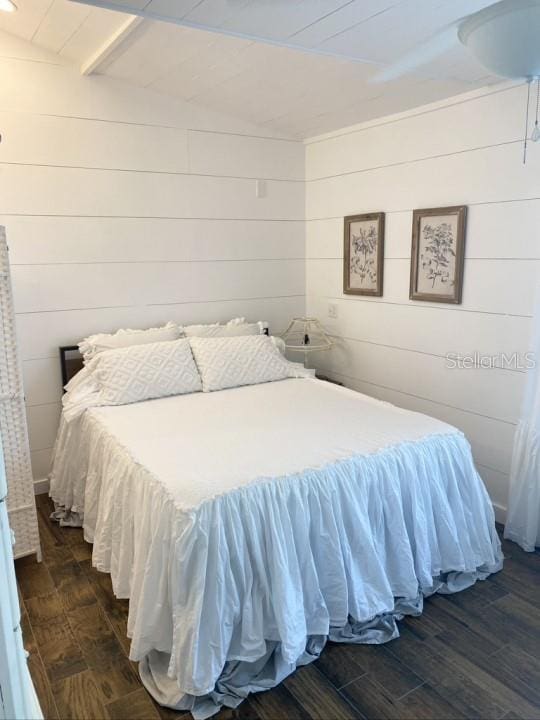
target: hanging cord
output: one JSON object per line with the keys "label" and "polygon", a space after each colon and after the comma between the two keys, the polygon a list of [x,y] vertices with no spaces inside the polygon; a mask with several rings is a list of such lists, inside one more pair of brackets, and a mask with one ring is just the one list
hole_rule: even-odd
{"label": "hanging cord", "polygon": [[524,135],[523,156],[523,164],[526,163],[528,131],[529,113],[530,95],[530,91],[532,79],[531,78],[527,80],[527,99],[526,114],[525,131]]}
{"label": "hanging cord", "polygon": [[537,91],[536,106],[535,123],[531,137],[532,142],[538,142],[540,139],[539,116],[540,100],[540,75],[537,79]]}

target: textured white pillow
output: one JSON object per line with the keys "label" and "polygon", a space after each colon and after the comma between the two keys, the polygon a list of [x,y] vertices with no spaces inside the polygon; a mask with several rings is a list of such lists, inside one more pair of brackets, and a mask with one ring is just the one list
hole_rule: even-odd
{"label": "textured white pillow", "polygon": [[143,330],[121,329],[114,333],[107,334],[102,333],[89,336],[79,343],[79,349],[84,359],[85,363],[100,353],[108,350],[143,344],[175,340],[181,337],[183,331],[174,323],[170,322],[161,327]]}
{"label": "textured white pillow", "polygon": [[208,392],[233,387],[262,383],[284,379],[298,374],[281,354],[269,337],[263,336],[226,337],[216,338],[201,338],[193,337],[189,340],[202,381],[203,391]]}
{"label": "textured white pillow", "polygon": [[286,356],[286,346],[285,342],[282,337],[276,336],[270,336],[270,338],[273,343],[280,353],[281,355]]}
{"label": "textured white pillow", "polygon": [[187,338],[174,341],[169,341],[132,346],[102,352],[89,363],[88,368],[97,382],[99,389],[99,405],[121,405],[161,397],[196,392],[202,389],[201,381]]}
{"label": "textured white pillow", "polygon": [[237,336],[260,335],[264,334],[264,329],[268,327],[268,323],[261,321],[253,323],[247,323],[243,317],[241,318],[235,318],[225,324],[216,323],[210,324],[201,324],[184,326],[183,330],[186,337],[232,337]]}

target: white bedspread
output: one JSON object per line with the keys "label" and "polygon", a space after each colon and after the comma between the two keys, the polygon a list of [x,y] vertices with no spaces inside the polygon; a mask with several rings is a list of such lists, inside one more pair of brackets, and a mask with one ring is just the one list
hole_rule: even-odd
{"label": "white bedspread", "polygon": [[116,595],[130,598],[129,631],[132,638],[131,658],[138,661],[155,649],[171,655],[168,670],[180,693],[201,696],[213,691],[227,661],[252,662],[265,656],[268,642],[279,642],[282,659],[293,669],[306,649],[307,637],[329,635],[355,621],[361,623],[394,610],[396,598],[412,599],[436,590],[435,580],[447,573],[481,574],[499,570],[501,559],[491,505],[474,466],[467,441],[455,427],[319,380],[293,379],[217,392],[167,398],[127,406],[95,408],[60,429],[50,491],[54,501],[84,514],[85,537],[94,542],[93,564],[111,574]]}
{"label": "white bedspread", "polygon": [[144,466],[158,479],[180,508],[195,508],[204,501],[264,477],[273,478],[300,472],[309,468],[318,468],[356,454],[368,454],[398,443],[417,440],[429,434],[456,432],[451,426],[423,415],[413,414],[393,406],[325,382],[292,379],[211,393],[199,393],[136,404],[91,410],[92,415],[129,450],[134,460]]}

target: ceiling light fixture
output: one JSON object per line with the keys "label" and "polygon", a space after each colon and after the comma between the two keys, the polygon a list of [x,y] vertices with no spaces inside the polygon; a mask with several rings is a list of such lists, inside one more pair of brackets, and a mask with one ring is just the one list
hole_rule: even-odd
{"label": "ceiling light fixture", "polygon": [[442,28],[429,39],[401,57],[398,61],[382,70],[373,77],[373,82],[385,82],[399,77],[429,63],[456,45],[458,41],[467,47],[476,60],[492,73],[507,78],[524,80],[527,84],[527,101],[523,153],[523,162],[526,162],[529,133],[529,110],[532,83],[536,83],[536,112],[535,123],[530,140],[540,142],[539,110],[540,98],[540,0],[501,0]]}
{"label": "ceiling light fixture", "polygon": [[0,0],[0,10],[7,12],[13,12],[17,10],[17,6],[15,4],[12,0]]}
{"label": "ceiling light fixture", "polygon": [[525,78],[527,83],[527,98],[526,119],[523,152],[523,163],[526,162],[531,85],[536,81],[537,87],[537,97],[535,125],[530,139],[536,143],[540,138],[540,131],[538,125],[538,113],[540,82],[540,46],[538,40],[538,32],[540,28],[540,0],[502,0],[462,20],[458,28],[458,38],[485,68],[501,76],[511,78]]}
{"label": "ceiling light fixture", "polygon": [[538,32],[540,28],[540,0],[502,0],[475,13],[460,21],[458,27],[458,38],[471,52],[476,59],[486,68],[497,75],[513,79],[524,78],[536,78],[540,73],[540,48],[538,40]]}

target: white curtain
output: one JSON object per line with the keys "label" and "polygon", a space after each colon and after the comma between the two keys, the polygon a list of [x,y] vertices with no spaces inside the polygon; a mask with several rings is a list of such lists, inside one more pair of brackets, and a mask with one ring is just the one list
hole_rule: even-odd
{"label": "white curtain", "polygon": [[535,365],[528,370],[521,415],[515,434],[510,476],[507,521],[503,536],[517,543],[525,550],[531,552],[540,544],[540,285],[537,289],[536,297],[531,349],[531,357]]}

